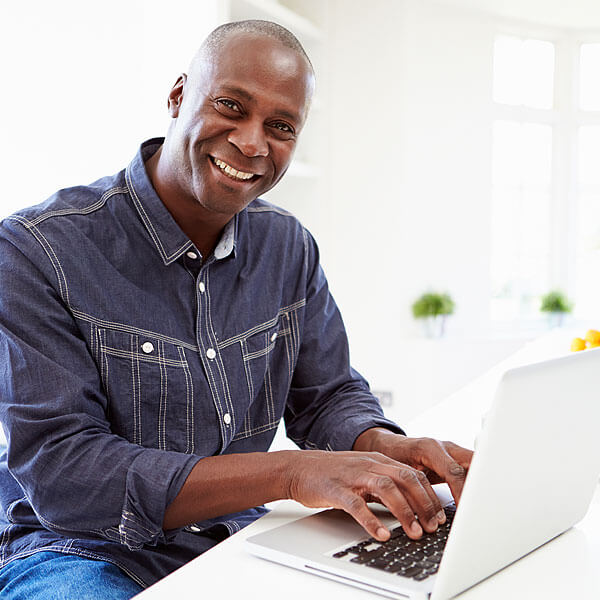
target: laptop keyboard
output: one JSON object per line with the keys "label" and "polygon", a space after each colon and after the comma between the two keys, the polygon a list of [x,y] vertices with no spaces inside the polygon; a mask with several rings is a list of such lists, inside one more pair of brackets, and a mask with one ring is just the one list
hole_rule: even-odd
{"label": "laptop keyboard", "polygon": [[414,540],[408,537],[400,525],[392,530],[390,539],[385,542],[380,542],[371,537],[333,554],[334,558],[345,558],[351,555],[350,562],[356,563],[420,581],[436,573],[438,569],[450,530],[456,509],[455,504],[445,506],[446,522],[438,527],[435,533],[426,533],[418,540]]}

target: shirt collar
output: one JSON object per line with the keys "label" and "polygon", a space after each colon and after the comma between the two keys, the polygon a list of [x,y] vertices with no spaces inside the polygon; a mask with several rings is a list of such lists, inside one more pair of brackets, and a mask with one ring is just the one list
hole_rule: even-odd
{"label": "shirt collar", "polygon": [[[147,231],[164,263],[168,266],[176,260],[194,244],[181,229],[156,193],[145,168],[145,161],[155,153],[163,142],[165,138],[153,138],[143,143],[134,158],[126,169],[125,176],[127,186],[136,209]],[[224,258],[235,252],[237,234],[238,214],[226,225],[220,240],[214,251],[214,255],[217,260]]]}

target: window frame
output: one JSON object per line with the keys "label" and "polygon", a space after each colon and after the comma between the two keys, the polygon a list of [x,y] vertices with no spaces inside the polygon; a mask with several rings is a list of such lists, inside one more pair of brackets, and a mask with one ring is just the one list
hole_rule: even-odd
{"label": "window frame", "polygon": [[[550,209],[549,288],[560,288],[571,298],[576,298],[577,238],[577,214],[579,197],[578,182],[578,160],[577,151],[580,126],[600,125],[600,111],[584,111],[579,108],[579,65],[581,45],[587,43],[600,43],[600,33],[575,30],[568,31],[524,25],[498,26],[494,32],[493,40],[502,35],[552,42],[555,47],[554,80],[554,100],[552,109],[540,109],[523,106],[506,105],[495,102],[490,89],[491,113],[490,127],[498,120],[550,125],[552,129],[552,171]],[[490,289],[490,299],[489,312],[492,331],[501,334],[512,332],[538,332],[546,328],[546,320],[541,313],[536,318],[520,316],[509,321],[492,319],[492,290]],[[492,77],[493,81],[494,44],[492,44]]]}

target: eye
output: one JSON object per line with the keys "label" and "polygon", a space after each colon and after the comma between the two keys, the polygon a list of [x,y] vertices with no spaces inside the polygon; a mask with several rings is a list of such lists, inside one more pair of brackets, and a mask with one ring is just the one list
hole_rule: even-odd
{"label": "eye", "polygon": [[295,137],[295,132],[293,128],[288,124],[284,122],[276,122],[271,125],[277,132],[277,136],[278,135],[283,138],[288,139]]}
{"label": "eye", "polygon": [[236,102],[230,99],[226,98],[221,98],[217,100],[216,99],[216,103],[224,107],[229,110],[236,112],[241,112],[240,108]]}

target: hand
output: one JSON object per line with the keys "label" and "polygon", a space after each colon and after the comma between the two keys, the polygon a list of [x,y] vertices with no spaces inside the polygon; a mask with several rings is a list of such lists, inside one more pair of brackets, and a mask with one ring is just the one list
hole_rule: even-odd
{"label": "hand", "polygon": [[393,459],[406,464],[424,473],[431,484],[444,482],[448,484],[455,500],[458,504],[472,457],[474,452],[447,441],[440,441],[429,438],[411,438],[397,434],[383,428],[373,428],[364,432],[357,439],[354,445],[354,450],[362,450],[377,451]]}
{"label": "hand", "polygon": [[382,541],[389,539],[389,532],[367,506],[367,502],[376,501],[385,505],[398,520],[409,537],[417,540],[424,531],[433,532],[446,518],[443,509],[424,472],[377,452],[330,452],[305,450],[295,454],[295,459],[289,472],[288,496],[308,507],[317,508],[333,507],[345,510],[372,536]]}

